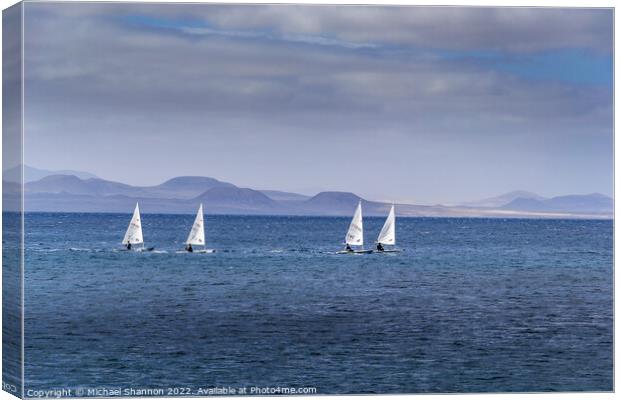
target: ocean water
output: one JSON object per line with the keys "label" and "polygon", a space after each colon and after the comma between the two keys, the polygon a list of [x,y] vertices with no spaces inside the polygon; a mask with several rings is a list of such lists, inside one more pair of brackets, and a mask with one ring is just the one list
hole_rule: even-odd
{"label": "ocean water", "polygon": [[[397,245],[406,251],[396,254],[338,255],[350,218],[320,217],[206,216],[207,247],[217,249],[216,254],[177,254],[193,221],[194,215],[142,215],[146,246],[156,246],[156,253],[118,252],[130,215],[33,213],[26,216],[25,362],[26,390],[44,390],[52,388],[172,388],[253,387],[315,387],[317,393],[412,393],[548,391],[613,391],[612,330],[613,261],[612,221],[500,219],[401,218],[397,219]],[[366,242],[371,245],[384,221],[380,218],[364,218]]]}

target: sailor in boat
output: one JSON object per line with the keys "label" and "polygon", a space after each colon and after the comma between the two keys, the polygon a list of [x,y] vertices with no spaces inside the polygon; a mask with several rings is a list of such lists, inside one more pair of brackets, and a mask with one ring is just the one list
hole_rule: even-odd
{"label": "sailor in boat", "polygon": [[126,246],[127,250],[131,250],[131,246],[132,247],[130,242],[128,242]]}
{"label": "sailor in boat", "polygon": [[345,251],[349,252],[353,252],[354,251],[350,245],[350,244],[347,243],[345,249]]}
{"label": "sailor in boat", "polygon": [[384,251],[384,249],[383,245],[379,242],[378,242],[376,247],[377,251]]}
{"label": "sailor in boat", "polygon": [[191,253],[192,251],[193,253],[193,249],[191,244],[188,244],[188,246],[186,246],[186,251]]}

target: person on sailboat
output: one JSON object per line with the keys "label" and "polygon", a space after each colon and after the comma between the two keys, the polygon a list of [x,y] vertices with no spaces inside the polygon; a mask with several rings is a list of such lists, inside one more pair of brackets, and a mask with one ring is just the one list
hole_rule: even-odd
{"label": "person on sailboat", "polygon": [[132,247],[130,242],[128,242],[126,246],[127,250],[131,250],[131,246]]}
{"label": "person on sailboat", "polygon": [[188,244],[187,248],[186,246],[186,251],[191,253],[192,251],[193,253],[193,249],[191,244]]}
{"label": "person on sailboat", "polygon": [[377,251],[384,251],[384,249],[383,245],[379,242],[378,242],[376,247]]}
{"label": "person on sailboat", "polygon": [[345,251],[349,252],[353,252],[354,251],[350,245],[350,244],[347,243],[345,249]]}

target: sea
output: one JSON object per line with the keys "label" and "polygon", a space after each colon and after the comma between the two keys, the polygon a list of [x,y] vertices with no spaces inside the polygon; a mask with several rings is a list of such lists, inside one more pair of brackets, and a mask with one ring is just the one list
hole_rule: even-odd
{"label": "sea", "polygon": [[[350,217],[254,216],[205,215],[207,248],[217,250],[212,254],[180,253],[195,215],[141,215],[145,242],[152,252],[126,252],[121,245],[130,214],[28,213],[25,218],[25,320],[24,324],[25,390],[35,394],[52,389],[71,388],[71,396],[92,389],[104,389],[90,394],[111,395],[108,390],[151,389],[150,395],[194,395],[220,389],[277,394],[439,393],[613,391],[613,220],[584,220],[452,218],[397,218],[397,247],[403,252],[386,254],[339,254]],[[372,248],[384,218],[364,218],[365,247]]]}

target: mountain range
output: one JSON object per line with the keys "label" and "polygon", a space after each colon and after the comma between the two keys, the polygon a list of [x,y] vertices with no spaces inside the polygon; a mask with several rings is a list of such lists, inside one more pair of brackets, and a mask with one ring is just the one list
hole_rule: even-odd
{"label": "mountain range", "polygon": [[511,210],[535,210],[545,212],[573,212],[581,210],[587,210],[588,212],[601,213],[611,212],[613,209],[613,200],[610,198],[601,194],[595,193],[587,195],[575,195],[559,196],[547,199],[543,198],[517,198],[502,206],[500,208]]}
{"label": "mountain range", "polygon": [[[88,172],[72,170],[55,170],[55,171],[37,168],[26,165],[24,165],[23,176],[24,174],[24,182],[30,182],[38,180],[50,175],[54,175],[58,174],[63,175],[74,175],[82,179],[99,178],[95,175]],[[21,182],[21,164],[12,168],[3,171],[3,181],[16,182]]]}
{"label": "mountain range", "polygon": [[[320,215],[351,215],[358,201],[362,201],[364,214],[382,216],[386,215],[391,204],[366,200],[351,192],[321,192],[312,196],[276,190],[259,190],[244,188],[209,177],[195,176],[176,177],[154,186],[135,186],[101,179],[89,173],[68,174],[36,169],[37,173],[45,175],[38,179],[30,181],[25,179],[25,207],[27,211],[70,212],[109,212],[128,213],[138,201],[144,213],[193,213],[199,203],[204,203],[206,213],[217,214]],[[612,218],[613,214],[613,199],[600,194],[572,195],[546,198],[530,192],[516,191],[499,196],[456,206],[397,204],[397,214],[405,216],[482,217],[548,217]],[[19,204],[20,185],[11,181],[16,171],[4,171],[3,187],[5,207]]]}
{"label": "mountain range", "polygon": [[461,203],[465,206],[476,207],[488,207],[492,208],[501,207],[517,199],[527,199],[544,200],[543,197],[534,193],[526,191],[512,191],[501,195],[480,200],[471,202]]}

